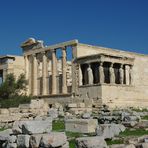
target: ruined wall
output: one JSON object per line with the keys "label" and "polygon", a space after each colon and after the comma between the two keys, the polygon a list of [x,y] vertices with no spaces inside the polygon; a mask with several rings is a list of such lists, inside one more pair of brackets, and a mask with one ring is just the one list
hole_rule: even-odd
{"label": "ruined wall", "polygon": [[[138,54],[124,51],[116,50],[108,48],[99,47],[86,45],[82,44],[78,44],[77,51],[77,57],[83,57],[97,54],[101,53],[110,54],[117,56],[123,56],[132,58],[136,59],[134,60],[133,73],[133,85],[131,86],[124,85],[118,84],[112,85],[114,84],[103,84],[100,86],[98,87],[101,87],[102,95],[101,93],[102,103],[107,104],[111,107],[116,107],[116,106],[120,107],[131,106],[144,106],[144,107],[148,106],[148,65],[147,67],[148,61],[148,56],[146,55]],[[97,94],[95,88],[92,87],[93,91],[92,89],[91,92],[95,92],[93,95],[87,91],[88,92],[90,97],[94,97],[94,94]],[[83,93],[87,88],[84,89],[80,88],[80,93]]]}
{"label": "ruined wall", "polygon": [[17,77],[16,78],[21,74],[24,73],[24,57],[22,56],[14,56],[15,58],[15,60],[9,63],[8,62],[7,69],[7,73],[15,73],[13,74]]}

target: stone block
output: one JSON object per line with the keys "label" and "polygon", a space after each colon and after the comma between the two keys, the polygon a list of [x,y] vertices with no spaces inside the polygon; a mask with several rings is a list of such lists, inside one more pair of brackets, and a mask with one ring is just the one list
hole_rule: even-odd
{"label": "stone block", "polygon": [[29,109],[30,108],[30,104],[20,104],[19,107],[19,109]]}
{"label": "stone block", "polygon": [[13,143],[7,142],[4,147],[9,148],[18,148],[16,143]]}
{"label": "stone block", "polygon": [[90,119],[91,118],[91,114],[89,113],[84,113],[82,116],[83,119]]}
{"label": "stone block", "polygon": [[103,137],[99,136],[94,136],[96,137],[81,137],[76,139],[76,146],[79,148],[108,148],[108,147]]}
{"label": "stone block", "polygon": [[17,146],[21,148],[28,148],[29,147],[29,143],[30,135],[18,135],[17,140]]}
{"label": "stone block", "polygon": [[36,100],[31,100],[30,107],[30,108],[34,109],[38,108],[42,108],[43,107],[45,103],[43,99],[39,100],[38,99]]}
{"label": "stone block", "polygon": [[0,114],[9,115],[9,109],[0,109]]}
{"label": "stone block", "polygon": [[9,110],[10,114],[14,114],[15,112],[15,114],[20,112],[19,108],[9,108]]}
{"label": "stone block", "polygon": [[25,134],[36,134],[49,133],[52,129],[52,122],[51,117],[49,121],[48,119],[46,120],[38,120],[28,121],[24,121],[22,125],[22,133]]}
{"label": "stone block", "polygon": [[78,107],[83,108],[85,108],[85,103],[78,103]]}
{"label": "stone block", "polygon": [[111,148],[134,148],[136,147],[132,144],[127,145],[123,144],[114,144],[109,147]]}
{"label": "stone block", "polygon": [[42,137],[43,134],[34,134],[36,135],[31,135],[29,143],[30,145],[30,147],[35,148],[39,147],[40,141]]}
{"label": "stone block", "polygon": [[78,107],[76,103],[69,103],[68,106],[68,108],[77,108]]}
{"label": "stone block", "polygon": [[53,108],[50,108],[48,111],[48,116],[53,118],[54,119],[58,117],[58,110]]}
{"label": "stone block", "polygon": [[44,134],[41,139],[40,142],[40,147],[60,147],[64,146],[67,142],[67,138],[64,132],[53,132],[49,134]]}
{"label": "stone block", "polygon": [[141,148],[148,148],[148,143],[142,143],[141,146]]}
{"label": "stone block", "polygon": [[13,123],[12,132],[13,130],[13,134],[17,135],[22,133],[22,125],[24,121],[16,121]]}
{"label": "stone block", "polygon": [[11,133],[12,135],[12,130],[11,129],[7,129],[5,130],[0,132],[0,141],[5,141],[9,140],[10,136]]}
{"label": "stone block", "polygon": [[95,119],[69,119],[65,120],[65,125],[66,131],[76,132],[83,133],[94,133],[96,130],[97,124],[98,126],[98,121]]}
{"label": "stone block", "polygon": [[105,140],[106,139],[111,139],[115,136],[118,136],[121,131],[122,133],[125,129],[125,127],[123,125],[119,124],[102,124],[98,125],[96,132],[98,136],[103,136]]}

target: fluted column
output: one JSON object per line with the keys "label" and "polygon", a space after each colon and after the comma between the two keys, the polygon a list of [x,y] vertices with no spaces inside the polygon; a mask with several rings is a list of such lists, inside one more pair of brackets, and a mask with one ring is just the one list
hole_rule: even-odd
{"label": "fluted column", "polygon": [[121,63],[119,70],[120,80],[120,84],[123,84],[124,76],[123,65]]}
{"label": "fluted column", "polygon": [[3,77],[2,75],[3,79],[2,81],[4,82],[6,78],[7,73],[7,69],[3,69]]}
{"label": "fluted column", "polygon": [[79,86],[82,86],[82,81],[83,77],[82,72],[81,65],[79,65]]}
{"label": "fluted column", "polygon": [[133,66],[131,64],[129,71],[130,83],[132,86],[133,84]]}
{"label": "fluted column", "polygon": [[109,68],[110,78],[110,83],[113,83],[111,84],[115,83],[115,75],[113,65],[113,64],[112,62]]}
{"label": "fluted column", "polygon": [[66,55],[66,48],[62,48],[62,93],[65,94],[67,93],[67,81],[66,76],[67,68]]}
{"label": "fluted column", "polygon": [[45,52],[42,52],[42,95],[47,95],[47,57]]}
{"label": "fluted column", "polygon": [[[29,82],[29,60],[27,55],[24,56],[25,64],[25,76],[27,81]],[[27,86],[27,90],[25,91],[27,91],[27,95],[29,95],[29,85],[28,87],[29,83]]]}
{"label": "fluted column", "polygon": [[125,77],[126,85],[129,85],[130,81],[129,80],[129,67],[130,69],[129,65],[126,65],[125,68]]}
{"label": "fluted column", "polygon": [[99,69],[100,82],[100,84],[104,83],[104,75],[103,62],[100,62]]}
{"label": "fluted column", "polygon": [[90,64],[89,64],[87,69],[88,77],[88,84],[93,84],[93,80],[94,80],[92,69]]}
{"label": "fluted column", "polygon": [[33,95],[36,96],[38,95],[38,91],[37,82],[37,58],[35,53],[33,56]]}
{"label": "fluted column", "polygon": [[57,83],[56,79],[57,71],[57,66],[56,57],[56,53],[54,49],[52,52],[52,94],[56,94],[57,92]]}
{"label": "fluted column", "polygon": [[32,89],[33,85],[32,86],[33,79],[32,79],[33,65],[33,57],[34,56],[30,55],[28,57],[29,62],[28,69],[29,69],[28,74],[28,93],[29,95],[34,93],[33,92],[32,90],[34,89]]}

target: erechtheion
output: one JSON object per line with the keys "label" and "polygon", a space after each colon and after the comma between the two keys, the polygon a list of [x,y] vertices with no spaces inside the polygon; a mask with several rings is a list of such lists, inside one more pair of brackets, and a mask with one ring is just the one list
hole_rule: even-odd
{"label": "erechtheion", "polygon": [[[43,41],[39,41],[31,38],[25,42],[21,46],[23,50],[25,65],[25,71],[26,77],[29,83],[27,93],[37,97],[44,98],[54,101],[70,101],[71,99],[84,101],[84,99],[93,99],[94,105],[99,104],[106,104],[110,106],[110,107],[139,106],[143,107],[148,106],[148,66],[147,68],[148,60],[148,56],[140,54],[124,51],[114,49],[95,46],[84,44],[79,43],[78,40],[74,40],[57,44],[50,46],[44,46]],[[72,56],[71,62],[67,61],[68,52],[66,52],[71,48]],[[58,60],[56,52],[60,49],[61,51],[61,56]]]}

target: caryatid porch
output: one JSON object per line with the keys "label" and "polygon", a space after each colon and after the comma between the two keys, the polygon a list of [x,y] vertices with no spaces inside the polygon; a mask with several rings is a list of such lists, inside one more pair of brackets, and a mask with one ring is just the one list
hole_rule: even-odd
{"label": "caryatid porch", "polygon": [[[45,96],[48,95],[52,95],[65,94],[72,93],[68,90],[67,83],[67,51],[66,53],[67,48],[71,47],[72,51],[72,57],[75,57],[75,54],[76,46],[78,42],[77,40],[73,40],[68,42],[64,42],[60,44],[57,44],[52,46],[44,47],[42,41],[37,41],[31,38],[27,41],[23,43],[21,47],[22,47],[24,51],[25,69],[26,78],[28,81],[28,94],[32,94],[33,96],[37,96],[41,95]],[[59,50],[60,48],[62,52],[61,63],[61,67],[62,72],[61,76],[62,84],[58,84],[57,79],[58,75],[57,66],[57,60],[56,51]],[[57,85],[61,85],[61,92],[58,92],[58,88],[59,89]],[[49,73],[49,68],[51,71],[51,76]],[[51,90],[50,92],[49,88],[50,86]],[[41,68],[41,74],[40,71],[40,66]]]}
{"label": "caryatid porch", "polygon": [[112,84],[129,85],[133,85],[133,63],[134,59],[125,57],[122,57],[104,54],[100,54],[96,55],[93,55],[76,59],[76,63],[79,65],[79,72],[78,76],[79,86],[83,86],[99,84]]}

